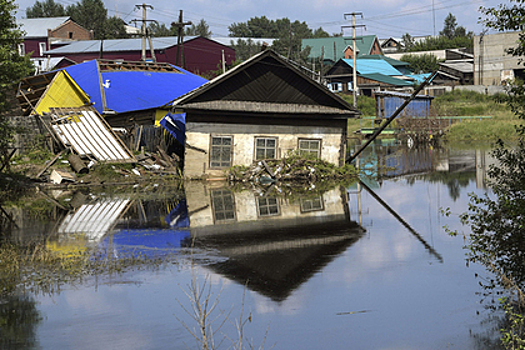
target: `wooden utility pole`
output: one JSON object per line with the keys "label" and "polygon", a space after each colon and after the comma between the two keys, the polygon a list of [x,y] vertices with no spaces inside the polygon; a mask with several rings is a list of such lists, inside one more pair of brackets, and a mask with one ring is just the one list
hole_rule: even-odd
{"label": "wooden utility pole", "polygon": [[135,8],[138,9],[142,8],[142,20],[132,20],[132,22],[138,21],[142,22],[141,26],[142,46],[142,51],[141,60],[145,62],[146,60],[146,39],[149,39],[150,48],[153,62],[155,59],[154,50],[151,39],[148,35],[147,30],[147,22],[157,22],[153,20],[147,20],[147,8],[153,10],[153,6],[144,3],[139,5],[135,5]]}
{"label": "wooden utility pole", "polygon": [[177,33],[178,38],[177,39],[177,56],[176,65],[178,66],[182,66],[182,68],[186,68],[185,60],[184,55],[183,39],[184,35],[184,27],[188,25],[191,25],[193,23],[191,21],[185,22],[183,22],[183,10],[180,10],[179,18],[179,22],[172,22],[171,25],[178,28]]}
{"label": "wooden utility pole", "polygon": [[355,19],[356,15],[360,15],[362,19],[363,16],[361,12],[352,12],[344,15],[345,20],[348,16],[352,16],[352,26],[344,26],[341,28],[350,27],[353,29],[353,54],[352,52],[353,60],[353,85],[352,83],[353,91],[353,106],[357,108],[357,94],[358,90],[357,83],[357,79],[356,58],[357,54],[356,49],[356,27],[366,27],[363,25],[355,25]]}
{"label": "wooden utility pole", "polygon": [[423,90],[425,86],[433,80],[437,74],[437,71],[434,71],[424,82],[420,84],[418,88],[410,95],[410,97],[406,98],[404,103],[398,107],[394,113],[378,128],[375,131],[369,139],[353,154],[346,159],[346,163],[350,163],[359,156],[362,151],[371,143],[375,140],[378,135],[393,121],[416,96]]}

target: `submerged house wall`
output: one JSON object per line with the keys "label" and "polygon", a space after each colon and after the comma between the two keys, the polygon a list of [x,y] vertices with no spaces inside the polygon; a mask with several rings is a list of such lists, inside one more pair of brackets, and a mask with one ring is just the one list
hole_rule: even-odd
{"label": "submerged house wall", "polygon": [[[259,124],[234,124],[215,122],[192,122],[191,117],[187,117],[186,126],[185,175],[190,178],[203,176],[218,177],[224,176],[226,170],[235,165],[251,165],[257,158],[257,149],[270,149],[271,154],[275,153],[274,157],[262,157],[269,159],[273,158],[280,159],[290,152],[300,148],[299,141],[306,141],[306,145],[313,148],[319,146],[319,158],[334,164],[341,164],[344,158],[345,150],[346,126],[346,120],[333,120],[319,121],[306,126],[304,121],[288,121],[287,125],[282,121],[261,120]],[[225,145],[214,145],[214,140],[223,139],[231,139],[231,146]],[[257,144],[257,140],[275,140],[275,146],[266,144],[260,148]],[[223,154],[217,156],[218,151],[231,153],[229,155]],[[219,156],[220,166],[215,163]]]}

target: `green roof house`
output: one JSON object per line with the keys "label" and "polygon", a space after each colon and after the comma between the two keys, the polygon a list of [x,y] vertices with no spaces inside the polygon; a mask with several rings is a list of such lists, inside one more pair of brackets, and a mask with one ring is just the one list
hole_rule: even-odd
{"label": "green roof house", "polygon": [[[302,39],[301,49],[303,50],[310,46],[311,50],[308,59],[319,59],[323,58],[323,62],[332,64],[343,58],[349,59],[353,57],[353,37],[330,37],[328,38]],[[375,35],[367,35],[365,36],[356,36],[356,45],[357,57],[360,57],[364,55],[383,55],[379,42],[379,41]]]}

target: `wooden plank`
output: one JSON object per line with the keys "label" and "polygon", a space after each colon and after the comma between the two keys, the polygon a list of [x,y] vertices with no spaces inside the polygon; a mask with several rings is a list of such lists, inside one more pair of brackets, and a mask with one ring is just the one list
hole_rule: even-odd
{"label": "wooden plank", "polygon": [[37,179],[41,177],[45,172],[50,167],[57,161],[62,154],[68,150],[70,149],[68,148],[69,149],[65,149],[60,152],[49,162],[46,165],[36,176],[35,178]]}

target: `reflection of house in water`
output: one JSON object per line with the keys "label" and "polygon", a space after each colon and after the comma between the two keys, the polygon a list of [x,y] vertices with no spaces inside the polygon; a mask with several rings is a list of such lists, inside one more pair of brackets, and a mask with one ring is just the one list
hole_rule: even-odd
{"label": "reflection of house in water", "polygon": [[231,279],[243,284],[248,283],[248,288],[255,290],[275,300],[284,300],[297,288],[361,237],[364,230],[355,223],[350,220],[345,191],[338,188],[314,197],[291,199],[253,193],[249,191],[235,192],[222,188],[208,188],[202,183],[189,183],[186,187],[191,238],[195,240],[196,247],[217,250],[220,255],[229,259],[210,265],[211,269]]}
{"label": "reflection of house in water", "polygon": [[365,151],[361,157],[360,165],[367,175],[376,176],[383,178],[389,178],[410,175],[423,175],[433,173],[439,173],[443,175],[450,174],[448,175],[460,174],[476,180],[477,188],[485,188],[486,171],[488,167],[495,162],[488,151],[476,150],[473,149],[463,150],[439,148],[430,149],[426,147],[419,147],[409,148],[404,146],[376,143],[370,149]]}

